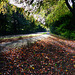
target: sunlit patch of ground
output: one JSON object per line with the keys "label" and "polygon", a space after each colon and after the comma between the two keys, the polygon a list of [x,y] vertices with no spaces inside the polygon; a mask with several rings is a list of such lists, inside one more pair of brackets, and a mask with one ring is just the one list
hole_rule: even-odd
{"label": "sunlit patch of ground", "polygon": [[[1,59],[0,64],[1,68],[0,69],[1,70],[0,74],[5,75],[32,75],[30,74],[35,75],[37,74],[38,75],[42,74],[41,75],[47,74],[45,75],[75,75],[75,41],[71,41],[59,39],[55,37],[51,37],[47,38],[43,40],[37,42],[28,47],[23,46],[22,48],[9,49],[11,50],[5,53],[1,53],[0,56],[0,61]],[[71,51],[72,49],[72,53]]]}
{"label": "sunlit patch of ground", "polygon": [[17,35],[12,35],[4,36],[0,36],[0,43],[2,44],[8,42],[12,42],[25,39],[35,37],[40,36],[46,34],[48,35],[45,36],[49,35],[47,33],[50,33],[48,32],[37,32],[39,33],[29,34]]}

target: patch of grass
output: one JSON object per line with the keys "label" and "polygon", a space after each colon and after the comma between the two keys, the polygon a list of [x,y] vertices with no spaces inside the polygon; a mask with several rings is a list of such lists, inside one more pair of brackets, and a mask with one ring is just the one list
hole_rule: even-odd
{"label": "patch of grass", "polygon": [[43,34],[47,34],[47,32],[43,32],[45,33],[40,33]]}

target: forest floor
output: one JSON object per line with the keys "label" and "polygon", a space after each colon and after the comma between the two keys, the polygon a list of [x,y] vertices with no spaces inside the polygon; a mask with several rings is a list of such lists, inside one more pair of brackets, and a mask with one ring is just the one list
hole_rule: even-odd
{"label": "forest floor", "polygon": [[65,40],[52,36],[50,37],[49,37],[43,40],[35,42],[35,43],[30,46],[23,46],[20,48],[12,48],[8,50],[10,51],[8,51],[4,53],[4,52],[0,54],[0,74],[3,75],[75,75],[75,41],[69,40]]}

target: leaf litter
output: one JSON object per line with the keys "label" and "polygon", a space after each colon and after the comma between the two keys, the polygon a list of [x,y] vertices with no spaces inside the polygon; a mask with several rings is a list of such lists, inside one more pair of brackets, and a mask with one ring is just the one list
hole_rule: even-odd
{"label": "leaf litter", "polygon": [[50,38],[50,37],[44,40],[38,41],[33,44],[30,46],[23,46],[20,48],[14,48],[8,49],[11,51],[8,51],[4,53],[4,52],[0,54],[0,74],[3,75],[29,75],[33,74],[31,75],[37,75],[35,74],[40,75],[38,74],[45,75],[43,74],[48,75],[75,75],[75,44],[74,46],[75,42],[75,41],[61,40],[63,39],[54,38]]}

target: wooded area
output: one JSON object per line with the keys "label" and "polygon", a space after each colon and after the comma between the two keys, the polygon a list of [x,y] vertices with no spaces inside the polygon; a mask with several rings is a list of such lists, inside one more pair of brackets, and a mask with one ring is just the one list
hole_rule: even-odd
{"label": "wooded area", "polygon": [[7,2],[4,0],[5,1],[2,0],[0,3],[0,10],[1,8],[0,13],[0,35],[7,35],[20,34],[26,34],[30,33],[39,32],[46,31],[46,29],[41,27],[39,23],[36,23],[35,19],[31,16],[31,17],[24,15],[26,14],[23,9],[18,8],[15,6],[11,5]]}
{"label": "wooded area", "polygon": [[[54,34],[62,36],[69,39],[75,39],[75,20],[74,22],[75,16],[74,17],[75,13],[75,4],[74,0],[70,0],[70,2],[67,1],[69,0],[39,0],[41,1],[30,0],[28,3],[28,0],[24,2],[35,7],[36,6],[37,8],[38,6],[37,11],[33,12],[25,11],[25,10],[27,8],[23,7],[18,8],[15,4],[15,7],[13,4],[9,4],[9,3],[11,0],[10,1],[6,0],[1,0],[0,3],[0,35],[4,35],[15,34],[13,33],[17,34],[21,34],[19,33],[23,34],[41,31],[46,31],[45,27],[46,28],[50,28],[50,32]],[[38,14],[37,13],[43,16],[44,16],[45,20],[45,25],[44,25],[40,22],[42,21],[41,19],[39,23],[33,16],[34,14]],[[23,3],[24,1],[21,0],[19,3]],[[31,12],[33,15],[30,16]],[[15,2],[18,3],[18,2],[19,1]],[[31,11],[33,9],[29,10]],[[41,5],[38,5],[39,4]],[[45,12],[42,12],[43,11]]]}
{"label": "wooded area", "polygon": [[[75,75],[75,0],[0,0],[0,75]],[[31,36],[33,35],[29,33],[39,32],[39,33],[32,34],[35,36]],[[47,32],[41,32],[43,31],[49,31]]]}

